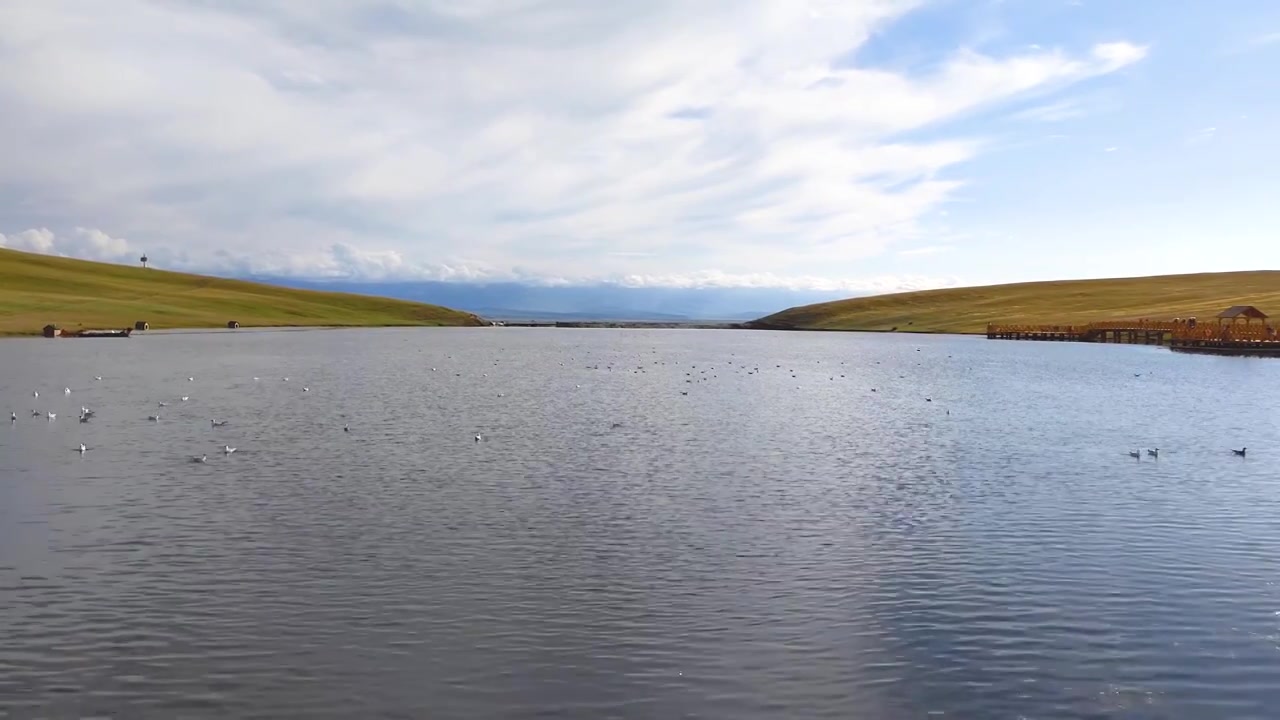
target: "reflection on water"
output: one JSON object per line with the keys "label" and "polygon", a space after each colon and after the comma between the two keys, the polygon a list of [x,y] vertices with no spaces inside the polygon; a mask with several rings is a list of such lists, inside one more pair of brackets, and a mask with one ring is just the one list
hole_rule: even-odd
{"label": "reflection on water", "polygon": [[[0,716],[315,717],[1151,718],[1270,717],[1280,700],[1280,491],[1276,484],[1280,362],[1256,359],[1177,356],[1157,348],[997,342],[968,338],[712,331],[523,330],[506,329],[154,335],[113,342],[7,341],[0,344],[0,411],[19,414],[0,433]],[[1160,458],[1129,459],[1129,450],[1160,447]],[[98,411],[89,424],[76,421],[81,405]],[[1248,445],[1243,461],[1227,449]]]}

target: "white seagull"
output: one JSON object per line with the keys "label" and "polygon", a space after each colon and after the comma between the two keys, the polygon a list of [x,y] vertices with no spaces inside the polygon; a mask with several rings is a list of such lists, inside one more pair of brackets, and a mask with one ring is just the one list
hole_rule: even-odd
{"label": "white seagull", "polygon": [[231,447],[227,444],[223,449],[223,453],[228,455],[236,452],[237,448]]}
{"label": "white seagull", "polygon": [[39,395],[38,391],[33,391],[33,397],[38,399]]}
{"label": "white seagull", "polygon": [[191,462],[196,463],[207,463],[207,455],[202,455],[198,457],[193,456],[191,459]]}
{"label": "white seagull", "polygon": [[482,437],[479,433],[474,436],[475,443],[476,441],[477,443],[482,441]]}
{"label": "white seagull", "polygon": [[303,390],[303,392],[309,392],[309,387],[304,387]]}
{"label": "white seagull", "polygon": [[11,412],[11,422],[16,422],[17,418],[17,416],[15,412]]}
{"label": "white seagull", "polygon": [[229,421],[219,421],[214,418],[211,422],[211,427],[219,427],[227,425]]}
{"label": "white seagull", "polygon": [[79,418],[79,422],[83,424],[84,423],[89,423],[90,419],[90,416],[86,415],[81,415]]}
{"label": "white seagull", "polygon": [[194,379],[193,377],[189,377],[188,380],[190,382],[194,381]]}
{"label": "white seagull", "polygon": [[157,422],[161,419],[159,415],[158,414],[156,415],[152,415],[148,416],[148,420],[153,422]]}
{"label": "white seagull", "polygon": [[100,381],[103,379],[102,376],[95,376],[94,380],[96,381]]}
{"label": "white seagull", "polygon": [[65,394],[69,395],[71,392],[70,388],[68,387],[66,388],[64,388],[64,394]]}
{"label": "white seagull", "polygon": [[31,415],[34,419],[34,417],[40,417],[41,415],[42,414],[38,411],[34,410],[31,411]]}
{"label": "white seagull", "polygon": [[53,420],[57,417],[56,413],[51,412],[47,412],[47,417],[49,420]]}
{"label": "white seagull", "polygon": [[180,398],[182,402],[185,402],[189,400],[189,396],[183,396]]}
{"label": "white seagull", "polygon": [[78,448],[78,452],[82,454],[86,452],[87,450],[86,446],[82,443],[81,443]]}
{"label": "white seagull", "polygon": [[167,407],[168,404],[162,401],[158,403],[158,407]]}

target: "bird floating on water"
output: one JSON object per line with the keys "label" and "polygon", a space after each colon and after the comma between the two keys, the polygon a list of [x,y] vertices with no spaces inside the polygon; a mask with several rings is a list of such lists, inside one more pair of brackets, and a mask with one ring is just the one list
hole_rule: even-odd
{"label": "bird floating on water", "polygon": [[1159,448],[1153,449],[1147,449],[1147,455],[1154,458],[1158,458],[1159,454]]}
{"label": "bird floating on water", "polygon": [[474,437],[474,441],[478,443],[482,441],[482,435],[478,434],[477,433]]}
{"label": "bird floating on water", "polygon": [[223,452],[228,455],[236,452],[237,448],[232,447],[228,445],[224,445]]}
{"label": "bird floating on water", "polygon": [[202,455],[198,457],[193,456],[191,459],[191,462],[196,463],[207,463],[207,455]]}
{"label": "bird floating on water", "polygon": [[159,415],[158,414],[156,415],[152,415],[148,416],[148,420],[153,422],[157,422],[161,419]]}
{"label": "bird floating on water", "polygon": [[15,412],[11,412],[11,422],[16,422],[17,416]]}
{"label": "bird floating on water", "polygon": [[345,425],[344,423],[344,429],[343,427],[344,432],[350,432],[349,425]]}
{"label": "bird floating on water", "polygon": [[87,450],[86,446],[82,443],[80,443],[78,448],[78,452],[82,454],[86,452]]}
{"label": "bird floating on water", "polygon": [[1243,448],[1238,450],[1232,449],[1232,453],[1237,456],[1244,457],[1246,456],[1247,448]]}
{"label": "bird floating on water", "polygon": [[194,379],[193,377],[188,377],[188,381],[190,382],[195,380]]}
{"label": "bird floating on water", "polygon": [[309,392],[309,387],[303,387],[303,392]]}
{"label": "bird floating on water", "polygon": [[100,381],[103,379],[102,376],[95,376],[94,379],[96,381]]}
{"label": "bird floating on water", "polygon": [[90,416],[86,415],[81,415],[79,418],[79,423],[86,424],[90,422]]}
{"label": "bird floating on water", "polygon": [[1130,451],[1129,456],[1136,459],[1140,459],[1142,454],[1138,451]]}
{"label": "bird floating on water", "polygon": [[167,407],[168,404],[162,401],[158,403],[158,407]]}
{"label": "bird floating on water", "polygon": [[68,386],[67,388],[64,388],[64,394],[68,394],[68,396],[71,392],[71,390]]}
{"label": "bird floating on water", "polygon": [[57,417],[56,413],[51,412],[47,412],[47,417],[49,420],[53,420]]}
{"label": "bird floating on water", "polygon": [[38,391],[33,391],[33,397],[38,399],[39,395]]}
{"label": "bird floating on water", "polygon": [[185,402],[189,400],[189,396],[183,396],[179,399],[183,402]]}
{"label": "bird floating on water", "polygon": [[39,417],[43,414],[38,411],[34,410],[31,411],[31,416],[34,417]]}
{"label": "bird floating on water", "polygon": [[215,419],[211,419],[211,427],[219,427],[227,425],[229,421],[219,421]]}

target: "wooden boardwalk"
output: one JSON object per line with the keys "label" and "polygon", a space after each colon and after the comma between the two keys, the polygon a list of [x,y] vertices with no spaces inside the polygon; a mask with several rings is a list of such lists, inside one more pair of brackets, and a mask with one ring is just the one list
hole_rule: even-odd
{"label": "wooden boardwalk", "polygon": [[1170,341],[1181,331],[1189,327],[1188,323],[1180,321],[1133,320],[1129,321],[1104,321],[1080,325],[990,324],[987,329],[987,338],[994,339],[1119,343],[1163,345]]}
{"label": "wooden boardwalk", "polygon": [[1220,327],[1209,326],[1185,330],[1175,334],[1170,343],[1171,349],[1187,352],[1233,355],[1280,355],[1280,341],[1274,328],[1260,325],[1229,325]]}
{"label": "wooden boardwalk", "polygon": [[1205,324],[1195,326],[1185,321],[1162,321],[1137,320],[1133,321],[1106,321],[1081,325],[992,324],[988,326],[987,337],[991,339],[1084,342],[1166,345],[1175,350],[1210,354],[1269,355],[1280,355],[1280,339],[1275,329],[1267,326],[1234,324],[1227,325]]}

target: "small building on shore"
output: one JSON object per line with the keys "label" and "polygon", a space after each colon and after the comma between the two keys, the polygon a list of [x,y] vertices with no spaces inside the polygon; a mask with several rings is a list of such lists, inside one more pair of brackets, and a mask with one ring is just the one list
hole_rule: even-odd
{"label": "small building on shore", "polygon": [[55,338],[61,336],[62,330],[52,323],[43,327],[43,336],[47,338]]}
{"label": "small building on shore", "polygon": [[233,321],[228,321],[227,326],[228,329],[237,329],[241,326],[237,321],[231,320]]}
{"label": "small building on shore", "polygon": [[145,321],[137,321],[134,325],[134,331],[144,331],[149,330],[149,323]]}
{"label": "small building on shore", "polygon": [[1268,316],[1260,310],[1254,306],[1248,305],[1238,305],[1229,308],[1218,314],[1219,325],[1229,324],[1234,325],[1242,321],[1247,325],[1251,324],[1253,320],[1258,320],[1261,324],[1265,326]]}

